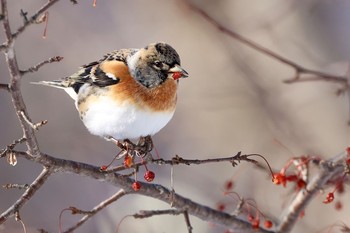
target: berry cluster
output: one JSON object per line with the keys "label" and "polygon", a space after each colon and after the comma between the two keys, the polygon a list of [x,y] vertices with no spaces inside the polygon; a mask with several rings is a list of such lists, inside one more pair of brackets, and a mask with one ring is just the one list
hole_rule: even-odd
{"label": "berry cluster", "polygon": [[[237,193],[232,191],[234,186],[234,181],[230,180],[225,183],[224,188],[224,193],[225,195],[229,195],[234,198],[237,202],[239,204],[236,204],[234,213],[245,214],[248,221],[250,222],[253,229],[258,229],[261,225],[261,218],[265,219],[264,220],[264,226],[267,230],[273,227],[273,222],[266,217],[257,207],[256,202],[252,199],[244,199],[240,197]],[[224,211],[229,208],[227,208],[231,203],[218,202],[217,206],[217,210],[222,211]],[[228,232],[232,232],[229,230],[225,231]]]}
{"label": "berry cluster", "polygon": [[[146,171],[143,176],[146,181],[148,182],[152,182],[155,178],[155,174],[154,172],[149,170],[145,162],[142,157],[140,157],[142,161],[142,165],[145,167]],[[123,165],[125,169],[131,168],[134,164],[134,156],[129,155],[131,154],[126,154],[124,157]],[[137,179],[136,174],[137,176],[137,172],[135,170],[135,179],[132,185],[133,190],[138,191],[141,189],[141,184]],[[104,165],[100,167],[100,170],[103,171],[107,171],[108,167],[111,165],[114,160],[108,165]],[[116,155],[119,156],[119,155],[120,154]]]}

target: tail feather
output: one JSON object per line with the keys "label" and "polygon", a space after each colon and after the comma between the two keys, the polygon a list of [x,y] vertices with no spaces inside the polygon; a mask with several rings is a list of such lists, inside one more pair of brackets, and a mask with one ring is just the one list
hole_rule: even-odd
{"label": "tail feather", "polygon": [[69,96],[75,100],[77,100],[77,96],[78,88],[77,91],[70,85],[68,84],[70,83],[64,80],[54,80],[52,81],[46,81],[32,82],[32,84],[41,85],[43,85],[57,88],[65,90]]}
{"label": "tail feather", "polygon": [[35,82],[31,82],[32,84],[41,85],[49,86],[59,88],[64,89],[69,87],[66,82],[62,82],[62,80],[54,80],[52,81],[43,81]]}

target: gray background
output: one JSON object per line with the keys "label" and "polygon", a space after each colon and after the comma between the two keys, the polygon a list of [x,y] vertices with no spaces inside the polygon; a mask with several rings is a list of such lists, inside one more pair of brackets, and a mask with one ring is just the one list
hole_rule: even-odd
{"label": "gray background", "polygon": [[[157,41],[163,41],[172,45],[180,54],[183,67],[190,73],[190,78],[180,81],[177,110],[171,122],[153,138],[162,158],[170,158],[176,154],[186,158],[208,158],[230,156],[239,152],[264,154],[274,168],[281,168],[289,157],[304,155],[331,157],[345,149],[349,143],[348,110],[347,96],[336,97],[337,85],[320,82],[287,85],[281,81],[294,75],[294,70],[221,34],[198,15],[186,8],[182,1],[139,0],[121,1],[97,1],[97,8],[92,8],[92,1],[81,1],[74,7],[68,0],[60,2],[50,9],[47,39],[41,39],[44,25],[33,25],[17,39],[15,45],[19,66],[24,69],[52,56],[60,55],[65,58],[59,63],[45,66],[37,73],[26,75],[22,82],[22,90],[30,116],[35,121],[46,120],[50,122],[37,133],[41,151],[59,157],[98,165],[107,164],[117,151],[115,145],[88,133],[81,122],[70,97],[60,90],[29,84],[34,81],[58,79],[74,73],[80,65],[99,59],[107,52],[122,48],[138,48]],[[341,74],[346,73],[350,52],[349,40],[350,2],[343,0],[267,1],[239,0],[198,1],[196,3],[227,27],[296,62],[311,68]],[[273,185],[267,175],[244,163],[235,168],[225,163],[199,166],[179,166],[175,168],[175,187],[177,192],[201,203],[215,207],[218,201],[235,202],[232,198],[224,198],[222,194],[223,184],[234,175],[235,191],[244,197],[255,198],[261,211],[278,216],[290,198],[288,190]],[[20,212],[29,232],[36,232],[36,228],[43,228],[52,232],[58,232],[58,216],[62,209],[72,205],[87,210],[115,193],[118,189],[89,179],[68,174],[53,176],[26,206]],[[134,195],[122,199],[99,214],[76,232],[114,232],[122,217],[142,209],[162,209],[170,206],[155,200]],[[345,203],[343,211],[335,211],[333,205],[323,205],[325,194],[319,195],[307,209],[305,217],[299,221],[294,232],[316,232],[340,220],[349,221],[349,206]],[[125,219],[119,232],[186,232],[186,227],[182,217],[164,216],[143,220]],[[1,149],[22,135],[9,95],[4,91],[0,91],[0,143]],[[14,168],[1,159],[0,168],[0,184],[11,183],[30,183],[40,171],[40,166],[19,159],[18,165]],[[46,1],[18,1],[8,1],[12,29],[18,28],[23,22],[19,14],[20,8],[32,14]],[[0,190],[0,212],[4,211],[22,194],[21,190]],[[166,166],[150,166],[157,176],[154,182],[170,186],[170,168]],[[223,232],[224,229],[191,217],[194,232]],[[11,218],[0,230],[4,232],[20,232],[21,226]],[[2,83],[8,82],[8,72],[4,57],[0,55],[0,79]],[[80,217],[66,213],[63,218],[64,226],[72,226]],[[275,143],[276,139],[283,143],[290,151]],[[0,38],[4,42],[4,33],[1,29]]]}

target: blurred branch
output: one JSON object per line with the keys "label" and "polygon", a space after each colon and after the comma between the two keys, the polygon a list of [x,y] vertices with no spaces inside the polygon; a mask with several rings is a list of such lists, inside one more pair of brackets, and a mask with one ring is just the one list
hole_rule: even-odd
{"label": "blurred branch", "polygon": [[347,158],[348,154],[344,152],[339,155],[327,161],[322,162],[319,167],[320,167],[317,174],[312,181],[308,183],[306,189],[301,189],[296,196],[288,206],[285,210],[280,219],[281,219],[279,227],[277,232],[281,232],[286,233],[291,232],[293,228],[301,213],[316,195],[324,188],[328,181],[332,179],[333,177],[341,175],[342,176],[347,168],[343,161]]}
{"label": "blurred branch", "polygon": [[[302,81],[329,81],[339,83],[348,86],[348,81],[347,76],[343,76],[335,75],[330,74],[319,71],[306,68],[299,64],[298,64],[291,60],[268,49],[253,41],[226,27],[212,17],[206,12],[193,4],[189,0],[185,0],[186,4],[188,5],[191,10],[197,13],[201,16],[208,22],[218,29],[218,30],[232,38],[255,50],[276,60],[284,64],[294,68],[296,75],[291,79],[285,80],[285,83],[292,83]],[[313,75],[317,77],[306,78],[300,76],[303,75]]]}
{"label": "blurred branch", "polygon": [[38,71],[39,69],[40,68],[46,64],[57,62],[60,62],[63,58],[64,57],[56,56],[55,56],[41,62],[36,65],[31,67],[26,70],[22,71],[20,71],[22,75],[23,75],[30,72],[32,73]]}
{"label": "blurred branch", "polygon": [[103,209],[127,194],[123,189],[121,189],[115,194],[109,198],[105,200],[96,206],[90,211],[80,211],[77,209],[72,210],[72,214],[84,214],[85,216],[80,219],[76,224],[65,231],[62,233],[67,233],[72,232],[82,225],[88,220],[91,218]]}
{"label": "blurred branch", "polygon": [[22,208],[33,196],[41,187],[52,173],[54,171],[50,170],[52,169],[44,168],[37,178],[35,179],[29,187],[17,201],[10,207],[4,212],[0,215],[0,225],[4,223],[7,219],[8,218],[12,216]]}

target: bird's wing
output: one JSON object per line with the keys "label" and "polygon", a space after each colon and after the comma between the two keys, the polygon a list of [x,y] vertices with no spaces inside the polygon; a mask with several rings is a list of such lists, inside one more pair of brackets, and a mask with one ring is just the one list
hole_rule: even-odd
{"label": "bird's wing", "polygon": [[80,68],[77,72],[65,78],[59,80],[49,81],[42,81],[35,84],[40,84],[64,89],[69,88],[73,88],[75,93],[78,93],[80,88],[84,84],[88,84],[95,85],[99,87],[104,87],[116,84],[120,81],[116,76],[111,73],[107,73],[101,68],[101,64],[113,61],[118,61],[123,62],[126,66],[126,61],[128,57],[137,52],[137,49],[121,49],[107,54],[101,59],[97,61],[92,62],[82,66]]}

